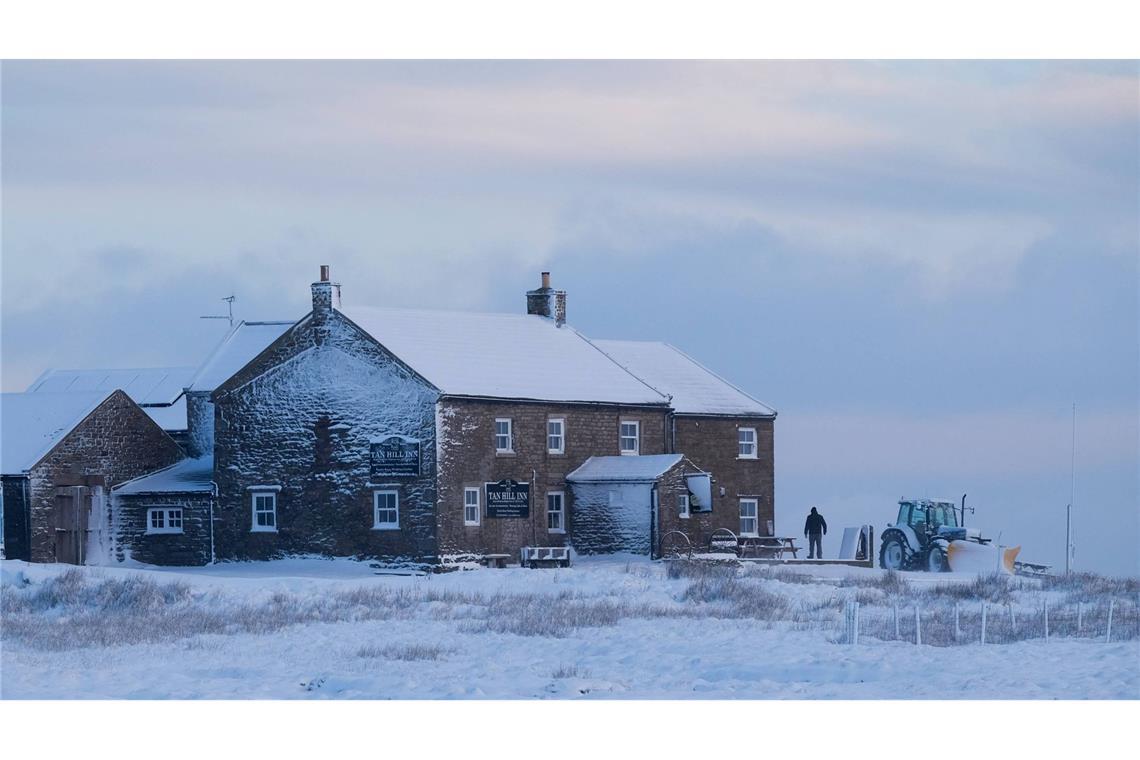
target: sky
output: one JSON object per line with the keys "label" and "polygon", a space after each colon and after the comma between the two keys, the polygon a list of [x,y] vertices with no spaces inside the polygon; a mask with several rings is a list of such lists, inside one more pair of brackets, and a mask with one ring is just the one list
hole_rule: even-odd
{"label": "sky", "polygon": [[[0,380],[5,391],[22,390],[45,368],[197,364],[225,331],[223,297],[233,294],[239,319],[295,319],[305,314],[318,265],[330,264],[346,303],[519,312],[543,269],[567,292],[569,322],[593,337],[668,340],[776,409],[776,529],[796,535],[810,506],[817,506],[833,526],[888,523],[900,497],[968,497],[970,523],[1022,549],[1022,558],[1064,566],[1065,507],[1075,492],[1076,568],[1140,575],[1140,65],[1131,62],[125,62],[5,62],[0,70],[3,223],[0,262]],[[1076,408],[1075,489],[1073,478],[1073,404]]]}

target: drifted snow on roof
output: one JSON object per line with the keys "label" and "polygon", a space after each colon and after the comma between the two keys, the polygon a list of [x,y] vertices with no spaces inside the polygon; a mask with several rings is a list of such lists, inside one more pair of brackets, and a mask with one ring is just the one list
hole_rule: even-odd
{"label": "drifted snow on roof", "polygon": [[195,371],[195,367],[167,367],[163,368],[128,369],[48,369],[29,386],[26,392],[81,392],[122,390],[139,405],[169,405],[175,402],[189,383]]}
{"label": "drifted snow on roof", "polygon": [[0,474],[11,475],[20,474],[28,470],[38,462],[84,419],[111,395],[114,391],[13,393],[0,393]]}
{"label": "drifted snow on roof", "polygon": [[177,464],[136,479],[128,481],[113,489],[113,494],[120,495],[160,493],[192,493],[213,491],[213,459],[212,454],[198,458],[183,460]]}
{"label": "drifted snow on roof", "polygon": [[290,321],[252,322],[243,321],[236,324],[200,367],[189,384],[189,390],[212,392],[223,384],[296,323]]}
{"label": "drifted snow on roof", "polygon": [[632,456],[628,455],[590,457],[578,468],[566,476],[566,480],[570,482],[652,482],[682,460],[682,454]]}
{"label": "drifted snow on roof", "polygon": [[776,411],[754,398],[703,366],[687,355],[667,343],[642,341],[595,340],[594,344],[619,364],[661,392],[671,395],[673,409],[680,414],[774,416]]}
{"label": "drifted snow on roof", "polygon": [[346,308],[342,313],[442,392],[451,395],[550,401],[638,404],[666,404],[668,399],[617,365],[578,332],[567,326],[557,327],[551,319],[528,315],[366,308]]}

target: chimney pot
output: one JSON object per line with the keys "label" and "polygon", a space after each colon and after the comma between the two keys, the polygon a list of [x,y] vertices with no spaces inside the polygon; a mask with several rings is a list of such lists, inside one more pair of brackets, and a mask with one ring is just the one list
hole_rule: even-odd
{"label": "chimney pot", "polygon": [[330,269],[329,265],[320,265],[320,282],[329,282],[330,278]]}

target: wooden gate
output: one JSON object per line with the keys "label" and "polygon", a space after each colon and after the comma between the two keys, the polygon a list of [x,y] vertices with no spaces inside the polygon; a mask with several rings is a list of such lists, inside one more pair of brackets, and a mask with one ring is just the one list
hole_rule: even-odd
{"label": "wooden gate", "polygon": [[85,564],[87,539],[91,507],[91,489],[85,485],[56,488],[54,516],[55,544],[55,562],[80,565]]}

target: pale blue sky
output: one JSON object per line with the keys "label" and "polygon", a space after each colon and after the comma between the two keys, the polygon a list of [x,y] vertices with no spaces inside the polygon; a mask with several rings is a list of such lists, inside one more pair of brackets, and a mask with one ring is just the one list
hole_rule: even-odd
{"label": "pale blue sky", "polygon": [[1023,546],[1024,557],[1062,564],[1064,508],[1069,498],[1070,408],[1078,403],[1078,566],[1140,574],[1138,260],[1140,253],[1140,84],[1137,63],[609,63],[285,63],[7,62],[2,71],[3,136],[3,390],[20,390],[46,367],[194,364],[225,325],[198,319],[233,291],[241,318],[298,318],[318,264],[329,262],[349,302],[514,311],[544,268],[569,292],[570,321],[591,336],[669,340],[777,409],[777,513],[781,531],[795,532],[813,503],[837,526],[870,520],[881,528],[901,495],[971,496],[977,524]]}

